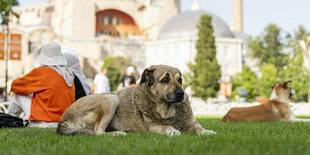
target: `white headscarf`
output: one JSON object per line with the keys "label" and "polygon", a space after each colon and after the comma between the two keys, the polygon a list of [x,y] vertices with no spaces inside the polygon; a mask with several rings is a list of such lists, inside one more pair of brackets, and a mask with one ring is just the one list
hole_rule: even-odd
{"label": "white headscarf", "polygon": [[74,80],[74,76],[72,72],[72,71],[69,70],[68,67],[67,67],[63,65],[44,65],[42,66],[47,66],[52,68],[59,74],[63,77],[66,83],[69,87],[71,87]]}
{"label": "white headscarf", "polygon": [[[87,95],[89,95],[91,91],[91,88],[84,74],[81,69],[79,61],[77,57],[77,56],[74,55],[69,53],[64,53],[65,58],[66,56],[67,62],[67,66],[77,77],[81,83],[83,87],[86,94]],[[65,52],[64,50],[63,52]]]}
{"label": "white headscarf", "polygon": [[67,61],[65,57],[61,52],[61,46],[57,43],[53,42],[43,46],[39,49],[34,52],[34,60],[42,66],[47,66],[52,68],[59,74],[63,77],[66,83],[69,87],[71,87],[74,80],[74,76],[72,72],[66,67],[67,63]]}

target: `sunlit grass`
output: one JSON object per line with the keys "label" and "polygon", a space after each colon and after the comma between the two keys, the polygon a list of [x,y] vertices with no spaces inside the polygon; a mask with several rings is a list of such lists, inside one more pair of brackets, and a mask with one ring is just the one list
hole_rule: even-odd
{"label": "sunlit grass", "polygon": [[169,136],[150,133],[128,133],[127,136],[80,136],[61,136],[55,134],[55,129],[26,128],[14,129],[0,129],[0,154],[82,154],[173,154],[179,155],[196,154],[234,154],[238,155],[243,154],[292,154],[297,155],[306,154],[310,154],[310,123],[300,122],[260,122],[246,123],[242,122],[236,123],[222,123],[219,116],[214,118],[198,117],[203,127],[216,131],[218,135],[210,136],[199,136],[195,134],[183,132],[181,136],[169,137]]}

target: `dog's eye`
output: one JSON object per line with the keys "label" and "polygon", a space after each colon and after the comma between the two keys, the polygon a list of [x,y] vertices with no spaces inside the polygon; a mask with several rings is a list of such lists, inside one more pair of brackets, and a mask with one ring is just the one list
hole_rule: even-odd
{"label": "dog's eye", "polygon": [[181,85],[182,83],[182,78],[179,78],[178,81]]}
{"label": "dog's eye", "polygon": [[166,77],[162,79],[161,82],[162,83],[169,83],[169,79],[170,81],[169,77]]}

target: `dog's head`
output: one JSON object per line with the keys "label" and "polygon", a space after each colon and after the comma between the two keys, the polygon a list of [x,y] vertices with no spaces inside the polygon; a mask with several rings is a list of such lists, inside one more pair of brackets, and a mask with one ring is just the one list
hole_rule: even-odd
{"label": "dog's head", "polygon": [[275,86],[274,84],[272,88],[273,90],[273,95],[275,95],[277,97],[286,97],[284,98],[292,99],[292,98],[295,93],[295,92],[289,85],[289,83],[292,81],[291,80],[284,82],[275,84]]}
{"label": "dog's head", "polygon": [[142,86],[142,83],[147,90],[149,94],[148,95],[153,99],[162,101],[168,103],[174,103],[183,102],[185,98],[184,92],[181,85],[182,85],[182,75],[180,71],[176,68],[164,65],[156,65],[148,67],[144,70],[141,78],[140,83]]}

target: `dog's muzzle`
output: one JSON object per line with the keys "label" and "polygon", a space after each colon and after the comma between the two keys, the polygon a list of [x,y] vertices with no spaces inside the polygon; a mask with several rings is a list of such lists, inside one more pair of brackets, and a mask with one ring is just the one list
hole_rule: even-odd
{"label": "dog's muzzle", "polygon": [[177,90],[173,93],[175,93],[175,100],[178,102],[182,102],[184,99],[184,91],[182,90]]}

